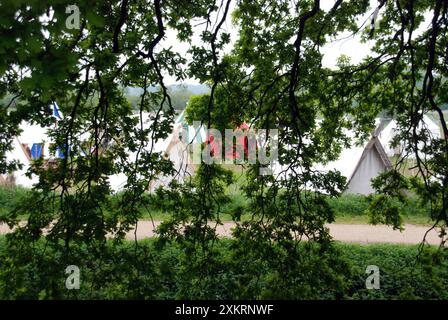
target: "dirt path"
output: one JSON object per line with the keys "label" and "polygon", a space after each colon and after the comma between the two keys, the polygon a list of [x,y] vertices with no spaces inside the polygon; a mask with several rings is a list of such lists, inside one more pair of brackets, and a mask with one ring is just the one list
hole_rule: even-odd
{"label": "dirt path", "polygon": [[[390,227],[382,225],[344,224],[329,224],[330,233],[334,239],[343,242],[350,242],[367,244],[368,243],[390,243],[413,244],[417,244],[421,242],[429,227],[406,224],[403,233]],[[128,233],[126,237],[129,239],[134,239],[136,234],[137,238],[141,239],[154,236],[153,228],[161,223],[155,220],[154,224],[150,221],[139,221],[136,233],[133,231]],[[217,231],[220,236],[231,237],[231,230],[234,226],[234,222],[224,222],[224,224],[217,227]],[[437,245],[441,242],[436,231],[432,230],[426,237],[428,243]]]}
{"label": "dirt path", "polygon": [[[413,244],[419,244],[423,239],[425,234],[429,229],[431,227],[422,226],[418,226],[407,224],[404,227],[404,231],[393,230],[392,227],[381,225],[376,226],[370,225],[364,225],[360,224],[356,225],[338,224],[329,225],[331,235],[337,240],[343,242],[372,243],[390,243]],[[427,242],[430,244],[436,245],[440,244],[440,239],[436,230],[431,230],[426,237]]]}
{"label": "dirt path", "polygon": [[[350,242],[366,244],[371,243],[390,243],[413,244],[417,244],[421,242],[429,227],[406,224],[403,232],[398,231],[386,226],[378,226],[358,224],[328,224],[331,234],[335,240],[343,242]],[[155,236],[154,228],[160,224],[160,221],[155,221],[154,224],[150,221],[143,220],[138,222],[137,230],[133,230],[127,233],[126,238],[132,241],[136,236],[138,240]],[[224,224],[217,227],[218,234],[225,237],[230,237],[234,223],[230,222],[225,222]],[[428,243],[436,245],[440,243],[440,239],[436,231],[432,230],[426,237]],[[0,224],[0,234],[8,233],[11,230],[4,224]]]}

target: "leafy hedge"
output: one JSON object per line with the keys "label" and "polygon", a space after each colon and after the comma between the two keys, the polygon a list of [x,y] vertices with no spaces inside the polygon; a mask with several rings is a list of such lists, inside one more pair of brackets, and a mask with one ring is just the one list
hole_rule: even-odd
{"label": "leafy hedge", "polygon": [[[345,194],[337,198],[328,198],[327,201],[330,207],[335,213],[335,217],[358,217],[367,216],[367,210],[369,205],[369,201],[368,197],[361,195]],[[0,216],[14,209],[20,202],[31,190],[21,187],[6,187],[0,186]],[[242,195],[231,191],[231,201],[226,204],[221,208],[223,215],[223,219],[230,220],[235,216],[235,212],[239,212],[243,219],[246,206],[248,205],[248,200]],[[414,217],[429,218],[429,208],[422,207],[414,197],[407,198],[408,203],[402,209],[405,215],[405,218]],[[151,217],[155,219],[162,219],[168,214],[150,206]],[[141,207],[141,218],[149,218],[147,207]],[[121,194],[115,194],[116,201],[120,200]]]}
{"label": "leafy hedge", "polygon": [[[376,197],[375,195],[368,196],[351,194],[344,194],[338,198],[328,198],[327,201],[330,206],[334,211],[336,217],[341,216],[348,216],[353,217],[366,216],[370,201]],[[405,218],[414,217],[429,218],[429,208],[421,205],[416,197],[410,196],[406,198],[407,202],[405,205],[400,203],[398,204],[401,208]]]}
{"label": "leafy hedge", "polygon": [[0,216],[4,215],[8,213],[18,206],[22,200],[30,193],[30,189],[25,188],[17,186],[18,187],[10,187],[0,186]]}
{"label": "leafy hedge", "polygon": [[[343,254],[350,262],[352,273],[351,280],[352,284],[347,294],[350,299],[448,299],[448,261],[446,253],[436,253],[435,249],[421,252],[420,256],[418,246],[381,244],[369,245],[355,245],[341,244],[337,246],[342,250]],[[380,270],[380,290],[369,290],[365,288],[365,282],[366,276],[365,269],[367,265],[377,265]]]}
{"label": "leafy hedge", "polygon": [[[264,261],[252,259],[250,253],[241,256],[236,250],[234,240],[221,240],[217,242],[207,265],[199,266],[188,265],[188,254],[172,243],[159,248],[156,240],[149,240],[116,244],[108,242],[105,249],[98,247],[97,252],[87,252],[85,248],[73,247],[68,260],[40,242],[33,248],[16,248],[10,240],[7,246],[5,237],[0,237],[0,299],[7,299],[216,299],[409,299],[448,299],[448,258],[432,249],[422,255],[418,263],[416,257],[418,250],[417,246],[336,244],[336,250],[326,250],[323,255],[316,244],[301,261],[301,266],[296,273],[287,275],[274,273]],[[64,286],[66,276],[63,271],[68,264],[78,265],[81,270],[81,290],[67,290]],[[377,265],[380,269],[380,290],[365,289],[366,270],[367,265]],[[289,277],[290,288],[277,288],[278,277]],[[303,253],[304,247],[309,245],[305,244],[297,248]]]}

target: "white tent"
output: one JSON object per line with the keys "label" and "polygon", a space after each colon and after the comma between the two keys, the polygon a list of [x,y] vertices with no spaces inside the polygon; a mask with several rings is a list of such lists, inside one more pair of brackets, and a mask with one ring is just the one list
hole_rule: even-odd
{"label": "white tent", "polygon": [[374,190],[371,185],[371,180],[380,174],[389,170],[392,168],[392,164],[387,156],[381,143],[377,136],[373,136],[362,151],[361,156],[359,156],[359,149],[350,155],[345,155],[338,160],[344,162],[344,161],[349,162],[351,159],[356,161],[356,165],[350,168],[349,174],[343,174],[348,178],[345,193],[351,193],[368,195],[374,192]]}
{"label": "white tent", "polygon": [[[392,166],[377,135],[379,130],[377,129],[369,141],[361,146],[353,144],[348,148],[343,149],[338,159],[326,164],[319,164],[315,165],[314,170],[322,172],[327,172],[337,170],[347,179],[347,183],[345,193],[363,194],[368,195],[374,191],[371,185],[371,179],[390,169]],[[274,175],[278,177],[281,173],[287,175],[292,172],[286,166],[282,166],[276,161],[273,166]],[[348,133],[353,137],[355,135]]]}
{"label": "white tent", "polygon": [[150,191],[154,190],[160,186],[166,186],[174,179],[180,182],[184,181],[187,177],[191,177],[195,170],[195,166],[191,160],[190,153],[192,145],[198,143],[203,143],[206,139],[206,133],[204,127],[205,126],[195,127],[186,123],[185,116],[185,111],[182,111],[175,121],[172,133],[163,141],[156,143],[155,150],[158,151],[162,151],[164,157],[172,162],[176,173],[173,175],[158,177],[151,182],[150,187]]}
{"label": "white tent", "polygon": [[[402,155],[404,148],[404,142],[399,143],[397,146],[393,147],[391,145],[395,136],[397,135],[399,131],[398,124],[396,120],[391,120],[387,126],[382,130],[378,136],[381,142],[384,147],[386,154],[390,157],[397,155]],[[424,115],[417,128],[417,132],[420,133],[424,130],[428,133],[431,139],[441,139],[441,131],[439,126],[426,115]],[[420,143],[418,146],[420,150],[424,145]],[[410,153],[409,157],[414,157],[414,155]]]}
{"label": "white tent", "polygon": [[26,174],[34,158],[47,157],[49,154],[49,139],[47,135],[47,129],[35,124],[30,124],[23,121],[20,125],[21,134],[13,139],[12,146],[12,150],[6,153],[6,158],[7,162],[18,161],[22,166],[22,168],[13,172],[5,174],[2,179],[5,183],[27,187],[31,187],[38,181],[38,177],[34,175],[30,178],[26,176]]}
{"label": "white tent", "polygon": [[12,142],[12,150],[6,153],[6,160],[9,162],[15,161],[19,162],[23,167],[13,172],[2,175],[1,182],[10,185],[17,185],[25,187],[32,187],[33,184],[37,183],[38,179],[35,175],[31,179],[25,175],[29,167],[31,159],[27,154],[27,152],[24,147],[19,141],[17,137],[15,137]]}
{"label": "white tent", "polygon": [[190,158],[188,145],[183,141],[182,136],[182,129],[183,129],[181,125],[177,125],[177,126],[166,140],[159,146],[163,146],[163,151],[162,155],[173,163],[174,168],[176,172],[174,175],[160,176],[153,180],[150,185],[150,192],[161,186],[167,186],[173,179],[179,182],[183,182],[185,178],[192,175],[194,171],[194,167],[191,163]]}
{"label": "white tent", "polygon": [[[179,138],[179,125],[177,128],[165,139],[159,140],[152,146],[150,140],[143,149],[146,152],[161,153],[163,157],[172,161],[174,165],[175,170],[180,173],[174,177],[172,176],[160,176],[151,181],[149,188],[152,190],[162,185],[167,185],[174,178],[180,180],[186,175],[181,173],[184,166],[187,162],[188,156],[187,147]],[[109,182],[113,191],[120,191],[125,187],[127,180],[127,176],[122,173],[109,176]],[[129,153],[128,158],[131,165],[134,163],[136,154]]]}
{"label": "white tent", "polygon": [[[149,187],[150,192],[161,186],[167,186],[170,181],[174,179],[181,183],[187,177],[193,174],[195,167],[190,160],[190,144],[205,142],[205,130],[203,126],[196,128],[185,123],[184,110],[177,118],[174,123],[172,132],[165,139],[159,140],[152,145],[150,138],[143,150],[147,152],[161,153],[163,157],[172,161],[176,174],[165,176],[159,176],[152,180]],[[109,182],[113,190],[116,191],[122,190],[128,180],[125,174],[118,174],[109,177]],[[144,129],[148,129],[152,122],[150,114],[144,113],[142,117]],[[135,158],[135,154],[129,154],[130,161],[133,162]],[[138,128],[141,126],[138,123]]]}
{"label": "white tent", "polygon": [[[4,183],[26,187],[31,187],[38,181],[38,177],[34,175],[30,178],[26,176],[26,174],[33,160],[37,158],[42,158],[47,159],[52,156],[49,151],[50,141],[48,134],[49,127],[43,127],[37,124],[33,124],[23,121],[19,126],[21,133],[12,140],[12,149],[6,153],[6,158],[7,162],[17,161],[21,164],[22,168],[13,172],[5,174],[0,176],[0,183]],[[62,114],[55,102],[50,106],[52,109],[54,119],[61,119]]]}
{"label": "white tent", "polygon": [[187,123],[185,117],[185,111],[182,111],[177,118],[175,122],[175,125],[181,125],[182,127],[183,128],[179,131],[185,144],[201,143],[206,141],[206,130],[204,126],[205,125],[198,126],[200,127],[195,127]]}

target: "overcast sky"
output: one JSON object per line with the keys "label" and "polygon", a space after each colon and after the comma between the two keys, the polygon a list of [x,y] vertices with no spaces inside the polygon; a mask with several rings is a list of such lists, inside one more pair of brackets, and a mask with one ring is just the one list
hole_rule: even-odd
{"label": "overcast sky", "polygon": [[[349,32],[345,32],[340,35],[330,43],[321,48],[321,52],[324,54],[323,59],[323,66],[332,68],[336,66],[337,59],[342,55],[348,55],[353,63],[359,62],[370,53],[370,48],[374,42],[361,43],[359,35],[353,35]],[[190,43],[182,43],[176,39],[176,33],[168,29],[166,38],[161,43],[162,48],[171,47],[189,60],[191,60],[191,56],[187,52],[190,46]],[[225,22],[222,27],[222,30],[231,34],[231,43],[225,47],[224,52],[229,52],[232,48],[238,36],[237,29],[232,23],[230,14],[235,7],[237,0],[231,2],[229,13]],[[378,5],[378,0],[370,0],[370,7],[365,15],[360,18],[358,22],[358,26],[369,27],[371,17]],[[192,39],[192,44],[201,45],[200,35],[205,25],[194,27],[194,35]],[[422,30],[426,29],[431,22],[431,16],[429,11],[425,16],[425,22],[413,33],[415,37],[420,34]],[[335,0],[321,0],[321,9],[327,11],[333,7]],[[167,84],[180,83],[174,78],[165,73],[165,80]],[[199,84],[198,80],[190,78],[183,82],[193,84]],[[378,18],[380,18],[384,7],[379,11]],[[358,1],[356,0],[343,0],[346,1]],[[215,15],[215,22],[217,23]]]}
{"label": "overcast sky", "polygon": [[[339,56],[343,54],[349,56],[354,63],[361,61],[370,51],[369,49],[371,44],[360,42],[359,36],[351,36],[349,32],[339,35],[337,40],[323,47],[320,51],[324,54],[323,61],[323,65],[326,67],[334,67]],[[181,42],[176,39],[176,33],[172,30],[167,30],[167,36],[161,43],[161,47],[171,47],[189,60],[191,57],[187,52],[191,44]],[[222,30],[231,34],[231,43],[225,48],[224,52],[229,52],[238,36],[237,30],[231,21],[230,14],[229,15],[222,27]],[[371,8],[366,15],[361,18],[359,22],[359,25],[366,21],[373,12],[377,3],[377,0],[371,0]],[[198,44],[202,43],[199,36],[203,29],[202,27],[196,27],[192,42]],[[331,0],[323,0],[321,3],[321,8],[327,11],[332,7],[335,1]],[[176,79],[168,75],[164,75],[166,83],[169,84],[179,83]],[[194,84],[200,84],[196,79],[190,79],[184,81],[185,83]],[[231,3],[230,13],[234,9],[236,0]],[[369,21],[366,25],[370,24]]]}

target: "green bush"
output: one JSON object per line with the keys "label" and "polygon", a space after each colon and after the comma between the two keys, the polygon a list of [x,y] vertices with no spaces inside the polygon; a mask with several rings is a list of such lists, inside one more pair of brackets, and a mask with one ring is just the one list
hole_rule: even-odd
{"label": "green bush", "polygon": [[[337,198],[327,198],[327,201],[331,209],[334,210],[336,217],[358,217],[367,216],[370,201],[368,197],[363,195],[349,194],[344,194]],[[412,222],[419,221],[428,221],[430,217],[430,208],[427,206],[423,206],[415,196],[408,196],[404,205],[396,200],[396,205],[402,209],[400,210],[403,214],[403,218],[407,219],[414,218],[419,218],[412,220]],[[371,198],[373,199],[377,196],[372,194]]]}
{"label": "green bush", "polygon": [[[348,194],[344,194],[337,198],[326,198],[331,209],[334,210],[336,218],[344,216],[347,217],[366,217],[369,204],[368,197],[362,195]],[[247,199],[244,195],[237,193],[233,190],[229,190],[230,201],[221,207],[222,219],[225,220],[240,219],[244,220],[247,216],[245,213],[249,204]],[[8,187],[0,186],[0,217],[11,211],[31,192],[30,189],[19,187]],[[407,197],[407,203],[402,209],[405,215],[404,218],[417,217],[423,220],[429,218],[429,208],[422,206],[416,197]],[[156,220],[162,220],[170,214],[151,205],[151,200],[147,199],[148,205],[138,207],[141,219],[147,219],[152,218]],[[112,203],[118,204],[123,194],[118,193],[112,196]],[[26,216],[22,214],[22,219]]]}
{"label": "green bush", "polygon": [[[381,244],[369,245],[356,245],[340,244],[339,247],[343,254],[350,262],[353,274],[350,289],[346,297],[350,299],[448,299],[448,261],[445,253],[445,258],[439,259],[441,253],[431,249],[424,250],[418,257],[419,251],[418,246]],[[375,265],[379,267],[380,275],[380,290],[372,290],[366,289],[365,282],[367,275],[365,270],[368,265]]]}
{"label": "green bush", "polygon": [[344,215],[353,216],[360,216],[365,215],[365,211],[368,207],[368,202],[365,196],[361,195],[348,194],[342,195],[338,198],[328,198],[327,202],[334,211],[336,216]]}
{"label": "green bush", "polygon": [[[48,247],[43,240],[29,248],[15,247],[11,238],[7,242],[4,236],[0,238],[0,299],[448,299],[448,258],[434,249],[423,253],[420,260],[416,259],[418,252],[418,246],[335,244],[335,250],[320,250],[318,245],[301,244],[297,249],[300,256],[298,268],[290,268],[288,273],[278,274],[262,259],[255,259],[249,251],[242,255],[234,239],[219,240],[203,265],[189,263],[189,254],[173,243],[159,248],[155,239],[133,242],[115,243],[111,241],[98,245],[96,250],[73,246],[69,258],[61,254],[61,248]],[[64,285],[66,277],[64,270],[71,263],[81,268],[81,290],[67,290]],[[380,270],[380,290],[368,290],[365,286],[367,265],[377,265]],[[286,287],[278,285],[286,281],[290,284]],[[304,250],[307,245],[312,250]]]}
{"label": "green bush", "polygon": [[30,193],[30,189],[25,188],[17,186],[8,187],[4,186],[0,186],[0,217],[10,212],[19,205],[24,198]]}

